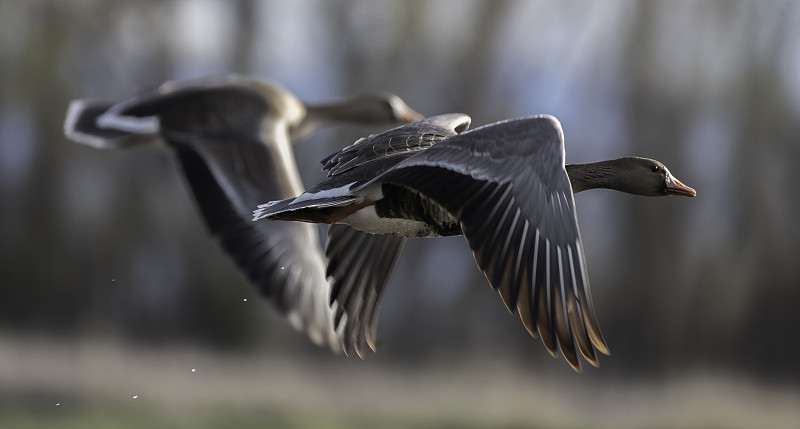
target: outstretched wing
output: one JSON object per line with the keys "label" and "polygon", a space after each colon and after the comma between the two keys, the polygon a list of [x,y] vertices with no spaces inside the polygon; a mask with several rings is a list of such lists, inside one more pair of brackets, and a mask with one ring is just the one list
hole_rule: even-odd
{"label": "outstretched wing", "polygon": [[369,234],[354,229],[346,225],[330,225],[325,251],[327,258],[327,275],[332,284],[331,297],[331,304],[335,304],[335,316],[334,323],[338,331],[342,326],[341,335],[345,352],[350,353],[354,351],[362,358],[366,357],[367,346],[375,352],[377,345],[377,325],[381,299],[390,275],[406,241],[406,237]]}
{"label": "outstretched wing", "polygon": [[553,356],[559,349],[574,369],[580,370],[575,343],[586,360],[597,366],[595,349],[608,354],[608,348],[600,332],[591,300],[584,256],[579,233],[570,183],[564,167],[563,136],[559,122],[552,116],[539,116],[496,123],[455,136],[405,160],[362,188],[376,184],[401,186],[424,195],[458,218],[462,229],[478,265],[511,312],[517,312],[531,335],[539,336]]}
{"label": "outstretched wing", "polygon": [[329,306],[330,287],[325,277],[323,256],[315,225],[295,223],[250,222],[251,207],[266,198],[286,197],[294,191],[285,181],[295,169],[276,159],[276,152],[261,144],[203,138],[193,135],[190,142],[169,139],[176,149],[182,169],[207,226],[210,231],[263,295],[299,330],[304,332],[317,344],[327,344],[334,350],[341,350],[341,343],[333,329],[332,312]]}

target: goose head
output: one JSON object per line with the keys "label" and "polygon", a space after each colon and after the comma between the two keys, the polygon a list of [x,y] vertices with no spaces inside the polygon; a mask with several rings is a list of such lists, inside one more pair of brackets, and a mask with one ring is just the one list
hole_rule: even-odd
{"label": "goose head", "polygon": [[617,160],[620,167],[619,173],[616,177],[620,190],[633,194],[648,196],[683,196],[692,197],[696,196],[696,191],[675,178],[664,164],[656,160],[638,157],[624,157]]}
{"label": "goose head", "polygon": [[623,157],[613,160],[584,164],[571,164],[566,166],[569,177],[573,187],[573,192],[578,192],[589,189],[600,188],[606,188],[637,195],[650,196],[683,196],[692,197],[696,196],[696,190],[684,184],[673,175],[664,164],[656,160],[640,157]]}

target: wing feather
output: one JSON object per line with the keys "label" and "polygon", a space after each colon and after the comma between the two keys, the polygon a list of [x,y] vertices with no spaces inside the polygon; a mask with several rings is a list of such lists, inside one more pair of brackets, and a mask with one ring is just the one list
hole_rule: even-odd
{"label": "wing feather", "polygon": [[449,138],[404,160],[362,187],[366,188],[374,183],[388,183],[418,192],[457,218],[478,265],[510,311],[517,312],[529,333],[540,338],[551,354],[561,353],[574,369],[580,370],[579,351],[589,363],[597,364],[595,348],[603,353],[609,351],[599,331],[589,292],[585,263],[569,180],[564,169],[563,137],[557,120],[547,115],[497,123]]}
{"label": "wing feather", "polygon": [[328,345],[333,351],[341,350],[341,343],[333,328],[332,311],[328,305],[330,287],[324,275],[324,261],[315,226],[301,223],[251,222],[252,208],[260,202],[289,196],[293,189],[286,177],[285,165],[274,157],[274,152],[259,142],[244,142],[182,134],[179,139],[173,134],[168,141],[175,147],[184,175],[208,229],[217,238],[224,249],[265,297],[299,330],[305,332],[315,343]]}
{"label": "wing feather", "polygon": [[327,263],[327,274],[332,286],[331,301],[335,306],[334,324],[338,327],[344,325],[343,338],[345,350],[349,353],[354,350],[362,359],[366,354],[367,346],[375,352],[378,314],[380,309],[380,299],[387,284],[389,276],[406,241],[404,237],[367,234],[345,225],[330,225],[326,249]]}
{"label": "wing feather", "polygon": [[[461,114],[447,114],[427,118],[404,126],[391,129],[381,133],[362,138],[338,152],[323,159],[323,170],[328,171],[329,176],[335,176],[368,163],[389,158],[397,158],[397,162],[407,156],[426,149],[466,129],[471,121],[469,116]],[[371,165],[370,170],[374,171]]]}

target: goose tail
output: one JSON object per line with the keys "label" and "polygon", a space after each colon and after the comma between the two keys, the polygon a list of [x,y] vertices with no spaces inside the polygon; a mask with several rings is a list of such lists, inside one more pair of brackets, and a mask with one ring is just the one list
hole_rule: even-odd
{"label": "goose tail", "polygon": [[64,123],[64,133],[66,137],[73,141],[101,149],[117,149],[124,148],[153,141],[156,137],[158,132],[158,122],[156,117],[135,118],[124,116],[117,113],[116,105],[112,103],[81,99],[72,101],[69,105]]}
{"label": "goose tail", "polygon": [[317,223],[333,223],[330,217],[335,210],[344,206],[348,206],[362,202],[362,198],[354,195],[343,195],[309,199],[305,198],[308,194],[303,194],[296,198],[274,201],[259,205],[257,209],[253,211],[253,221],[257,221],[262,219],[279,220],[290,220]]}

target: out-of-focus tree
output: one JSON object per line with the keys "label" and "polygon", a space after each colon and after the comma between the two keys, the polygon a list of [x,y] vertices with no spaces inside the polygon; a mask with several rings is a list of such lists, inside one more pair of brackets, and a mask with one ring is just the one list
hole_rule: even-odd
{"label": "out-of-focus tree", "polygon": [[[81,97],[122,99],[171,79],[233,71],[276,79],[305,100],[318,101],[380,88],[396,92],[422,113],[464,112],[472,115],[474,126],[515,116],[552,112],[564,122],[568,161],[586,161],[632,154],[659,158],[700,194],[696,199],[644,199],[600,191],[576,197],[585,242],[596,307],[615,356],[602,363],[614,369],[636,367],[649,373],[695,365],[800,376],[792,358],[800,351],[786,328],[800,324],[797,312],[800,238],[794,219],[800,207],[792,173],[800,158],[800,5],[790,1],[573,2],[457,1],[236,1],[114,2],[0,1],[0,329],[24,334],[103,335],[140,340],[280,348],[296,353],[314,350],[269,312],[204,229],[172,160],[159,150],[147,148],[104,152],[66,142],[60,131],[68,100]],[[456,359],[461,353],[489,349],[546,365],[543,350],[506,311],[477,269],[461,239],[419,240],[409,245],[387,291],[380,334],[387,357]],[[341,127],[322,132],[295,146],[307,185],[321,176],[318,159],[372,130]]]}

